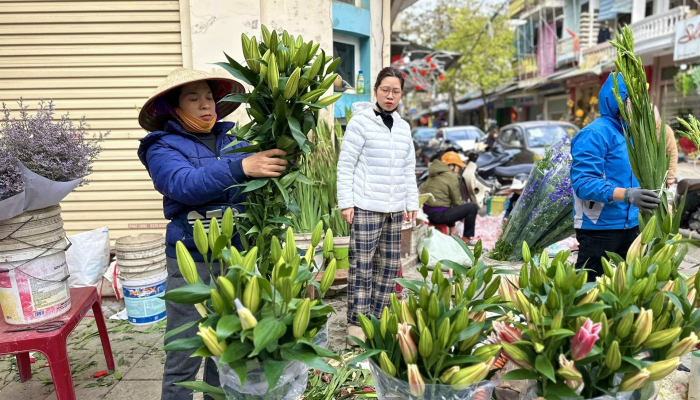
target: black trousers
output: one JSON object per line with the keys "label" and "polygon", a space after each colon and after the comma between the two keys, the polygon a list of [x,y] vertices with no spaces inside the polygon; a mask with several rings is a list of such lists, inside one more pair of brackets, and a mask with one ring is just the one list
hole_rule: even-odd
{"label": "black trousers", "polygon": [[639,229],[636,227],[629,229],[607,230],[596,230],[576,229],[576,237],[579,244],[579,251],[576,266],[577,269],[585,268],[591,270],[588,274],[588,281],[593,282],[597,276],[603,276],[603,271],[601,257],[607,257],[606,251],[618,254],[624,259],[630,246],[639,234]]}
{"label": "black trousers", "polygon": [[467,203],[459,206],[452,207],[448,210],[441,212],[425,212],[428,216],[430,223],[435,224],[443,224],[449,227],[454,227],[456,222],[464,219],[464,226],[463,237],[472,238],[475,234],[475,221],[479,209],[477,205],[473,203]]}

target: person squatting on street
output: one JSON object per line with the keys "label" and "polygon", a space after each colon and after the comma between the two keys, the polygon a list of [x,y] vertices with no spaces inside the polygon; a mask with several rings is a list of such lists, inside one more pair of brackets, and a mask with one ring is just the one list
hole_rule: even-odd
{"label": "person squatting on street", "polygon": [[510,188],[512,192],[507,201],[507,205],[505,211],[504,217],[502,221],[503,225],[507,224],[508,219],[521,195],[526,184],[528,178],[528,174],[517,174],[514,178]]}
{"label": "person squatting on street", "polygon": [[[619,107],[613,92],[613,75],[611,74],[600,90],[599,99],[600,117],[585,127],[573,137],[571,151],[573,159],[570,175],[574,193],[574,226],[579,244],[579,251],[576,268],[589,268],[588,280],[594,281],[595,277],[603,275],[601,259],[608,251],[619,254],[624,259],[630,246],[638,234],[638,211],[652,211],[658,207],[660,200],[654,191],[641,189],[637,180],[632,172]],[[622,101],[629,101],[626,86],[621,75],[618,75],[618,84]]]}
{"label": "person squatting on street", "polygon": [[470,243],[475,234],[475,222],[479,207],[473,203],[464,203],[461,194],[459,176],[461,169],[467,167],[456,152],[447,152],[438,160],[434,160],[430,165],[428,178],[421,189],[421,193],[429,193],[434,196],[427,200],[423,207],[424,212],[428,215],[429,221],[433,224],[444,224],[453,229],[456,222],[464,219],[464,228],[460,238],[466,243]]}
{"label": "person squatting on street", "polygon": [[353,117],[347,126],[340,152],[337,171],[337,195],[342,218],[351,224],[348,281],[348,334],[364,339],[364,334],[359,326],[358,314],[380,316],[383,309],[388,303],[400,265],[400,247],[402,222],[406,211],[408,219],[415,220],[418,207],[418,193],[415,175],[415,153],[409,125],[395,112],[401,100],[404,84],[403,73],[396,68],[386,67],[379,72],[374,87],[377,103],[361,102],[353,105]]}
{"label": "person squatting on street", "polygon": [[[156,190],[163,195],[164,215],[170,221],[166,230],[166,265],[167,271],[166,292],[188,284],[179,271],[175,248],[177,241],[183,241],[196,263],[197,271],[205,284],[209,285],[210,277],[202,256],[197,250],[193,237],[193,224],[197,218],[206,219],[210,212],[222,213],[228,206],[242,213],[242,206],[236,206],[245,198],[236,189],[226,190],[231,186],[243,183],[252,178],[278,177],[285,168],[286,161],[277,157],[286,156],[284,151],[275,149],[252,154],[227,154],[226,147],[237,138],[227,134],[235,124],[220,120],[235,110],[241,103],[228,102],[216,103],[230,93],[244,93],[244,87],[233,79],[217,77],[202,71],[180,68],[172,72],[145,103],[140,112],[139,124],[150,133],[142,139],[138,151],[139,158],[149,172]],[[193,398],[191,389],[173,384],[195,379],[203,360],[199,357],[191,358],[192,352],[170,351],[166,353],[161,396],[162,400],[184,400]],[[167,324],[166,332],[201,318],[195,307],[166,301]],[[216,387],[221,386],[215,361],[208,357],[205,362],[204,382]],[[165,345],[180,338],[195,337],[198,327],[194,326],[165,340]],[[237,249],[243,250],[237,235],[233,241]],[[220,268],[217,261],[214,265],[216,275]],[[248,145],[243,142],[232,147],[236,148]]]}

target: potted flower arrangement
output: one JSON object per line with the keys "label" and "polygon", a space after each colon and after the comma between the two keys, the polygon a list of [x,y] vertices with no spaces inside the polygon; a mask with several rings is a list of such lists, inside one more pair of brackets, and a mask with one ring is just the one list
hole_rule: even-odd
{"label": "potted flower arrangement", "polygon": [[690,352],[698,343],[697,333],[700,328],[700,313],[697,309],[698,298],[695,290],[689,290],[686,280],[674,273],[683,256],[676,254],[681,241],[678,237],[654,238],[655,222],[653,218],[631,248],[626,261],[611,253],[610,260],[604,259],[605,276],[597,282],[587,282],[587,271],[577,271],[567,260],[568,252],[559,253],[550,263],[548,257],[540,257],[538,262],[531,258],[527,244],[523,244],[524,263],[518,282],[508,285],[506,298],[519,313],[510,323],[494,325],[505,353],[519,368],[504,375],[503,380],[535,380],[534,395],[548,400],[610,398],[629,399],[635,391],[637,399],[646,400],[653,396],[653,382],[662,379],[677,368],[680,357]]}
{"label": "potted flower arrangement", "polygon": [[[429,281],[427,265],[430,257],[426,248],[422,251],[420,271],[423,281],[396,279],[399,283],[410,291],[406,299],[399,303],[396,294],[391,294],[391,307],[386,307],[379,320],[373,316],[359,315],[360,324],[366,336],[366,341],[352,337],[366,351],[352,361],[356,363],[370,358],[370,368],[374,377],[378,397],[384,399],[489,399],[497,382],[487,380],[495,374],[494,367],[502,348],[499,344],[478,345],[485,339],[495,318],[502,314],[500,299],[497,293],[502,278],[490,267],[486,267],[481,260],[481,242],[479,241],[473,253],[462,243],[463,248],[473,262],[473,267],[467,269],[459,264],[444,260],[445,265],[454,270],[455,276],[449,279],[444,277],[441,268],[434,268]],[[487,310],[497,315],[487,319]]]}
{"label": "potted flower arrangement", "polygon": [[174,341],[165,346],[165,350],[196,350],[194,354],[203,357],[214,357],[219,365],[222,388],[211,388],[201,382],[189,382],[182,385],[227,399],[296,399],[306,388],[308,367],[331,373],[335,371],[323,358],[339,359],[336,354],[323,348],[327,340],[326,325],[333,308],[323,303],[322,297],[313,301],[304,297],[307,286],[314,285],[322,295],[328,290],[335,276],[335,261],[331,260],[319,283],[315,281],[313,272],[313,248],[320,242],[321,232],[313,236],[311,249],[303,257],[298,253],[291,227],[286,232],[286,244],[283,250],[275,235],[270,240],[270,253],[268,261],[272,267],[271,278],[266,278],[257,269],[258,251],[254,246],[243,257],[231,244],[234,228],[233,214],[229,208],[224,215],[220,224],[214,217],[207,235],[201,221],[194,224],[194,237],[197,248],[210,268],[216,259],[224,267],[218,277],[212,273],[210,286],[202,283],[189,253],[182,243],[177,243],[177,259],[180,270],[189,285],[166,292],[163,299],[183,304],[191,304],[199,310],[202,318],[172,331],[167,335],[172,335],[196,325],[200,326],[198,336]]}

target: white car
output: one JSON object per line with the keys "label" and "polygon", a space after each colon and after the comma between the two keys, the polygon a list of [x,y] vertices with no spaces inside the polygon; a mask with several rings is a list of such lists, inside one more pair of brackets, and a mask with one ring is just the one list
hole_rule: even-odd
{"label": "white car", "polygon": [[462,148],[462,150],[467,151],[475,149],[477,144],[486,135],[479,127],[468,125],[466,126],[460,126],[440,128],[436,133],[434,138],[431,141],[430,146],[440,145],[444,142],[448,142],[456,145]]}

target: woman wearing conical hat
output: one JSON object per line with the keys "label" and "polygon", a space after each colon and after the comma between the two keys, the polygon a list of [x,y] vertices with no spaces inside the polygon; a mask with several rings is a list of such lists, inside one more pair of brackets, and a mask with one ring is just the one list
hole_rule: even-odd
{"label": "woman wearing conical hat", "polygon": [[[166,291],[188,284],[180,273],[176,259],[175,246],[178,241],[183,241],[196,262],[199,274],[205,284],[209,284],[209,272],[194,244],[192,227],[196,219],[208,220],[230,207],[242,212],[242,206],[236,205],[243,201],[237,190],[228,188],[254,178],[279,177],[287,162],[279,157],[287,154],[281,150],[269,150],[253,154],[227,153],[226,146],[237,139],[228,133],[235,124],[220,120],[235,110],[241,104],[219,100],[230,94],[243,93],[244,87],[234,80],[195,70],[180,68],[171,73],[142,107],[139,117],[139,124],[150,133],[142,139],[138,152],[139,157],[151,176],[156,190],[162,194],[165,219],[170,220],[166,232],[167,277]],[[162,400],[192,399],[192,391],[174,383],[195,380],[202,358],[191,358],[188,352],[167,352],[163,380]],[[200,316],[193,306],[166,302],[167,323],[166,332],[192,321],[200,320]],[[208,357],[205,364],[204,381],[214,386],[219,386],[219,378],[215,361]],[[166,344],[176,339],[196,336],[197,330],[195,326],[165,340]],[[234,245],[241,249],[239,238],[235,236]],[[247,146],[245,142],[232,147]]]}

